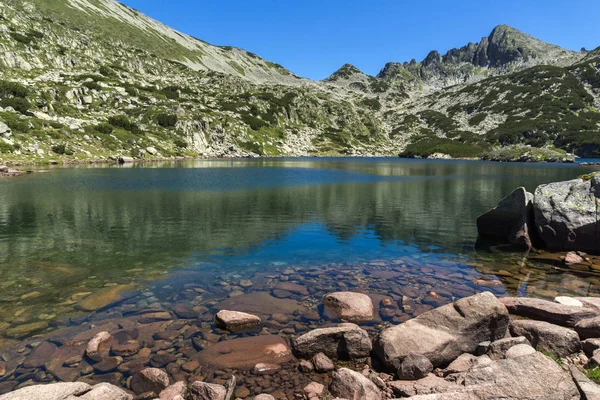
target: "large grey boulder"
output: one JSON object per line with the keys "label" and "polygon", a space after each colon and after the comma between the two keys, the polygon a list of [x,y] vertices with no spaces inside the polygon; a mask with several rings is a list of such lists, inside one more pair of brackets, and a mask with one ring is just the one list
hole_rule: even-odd
{"label": "large grey boulder", "polygon": [[62,382],[64,383],[59,383],[44,385],[38,385],[26,387],[0,396],[0,400],[64,400],[71,396],[77,396],[82,395],[90,391],[92,387],[88,383],[78,382],[70,383]]}
{"label": "large grey boulder", "polygon": [[91,388],[92,390],[80,396],[72,396],[67,398],[66,400],[132,400],[133,396],[129,394],[122,389],[116,386],[106,383],[100,383]]}
{"label": "large grey boulder", "polygon": [[444,367],[462,354],[474,352],[480,342],[491,341],[504,337],[508,329],[509,317],[506,307],[496,299],[494,295],[488,292],[484,292],[435,309],[397,326],[385,329],[376,339],[374,345],[374,351],[385,366],[391,369],[397,370],[406,356],[411,353],[421,354],[429,359],[434,367]]}
{"label": "large grey boulder", "polygon": [[119,387],[106,383],[101,383],[94,386],[93,387],[86,383],[80,382],[68,383],[64,382],[44,385],[37,385],[26,387],[10,393],[0,396],[0,400],[132,400],[133,396],[129,394]]}
{"label": "large grey boulder", "polygon": [[569,181],[552,183],[540,186],[536,189],[533,203],[536,227],[541,238],[548,248],[558,250],[577,250],[595,252],[600,251],[600,229],[598,209],[600,192],[600,174],[593,174],[590,179],[577,179]]}
{"label": "large grey boulder", "polygon": [[580,321],[597,316],[598,310],[586,307],[571,306],[536,298],[514,297],[506,297],[499,299],[507,308],[511,314],[552,323],[563,326],[573,327]]}
{"label": "large grey boulder", "polygon": [[538,352],[515,358],[510,358],[497,361],[484,367],[475,368],[462,375],[462,386],[457,385],[455,390],[439,394],[421,395],[410,397],[414,400],[519,400],[527,399],[534,400],[580,400],[580,394],[572,379],[570,374],[565,371],[554,361]]}
{"label": "large grey boulder", "polygon": [[357,359],[369,357],[372,349],[372,344],[367,332],[356,325],[351,323],[343,323],[335,327],[315,329],[294,339],[292,343],[293,349],[296,355],[301,358],[309,359],[321,352],[330,358],[338,360],[344,360]]}
{"label": "large grey boulder", "polygon": [[600,338],[600,316],[586,319],[580,321],[575,325],[575,329],[579,335],[583,339],[596,338]]}
{"label": "large grey boulder", "polygon": [[506,241],[512,244],[528,248],[532,247],[531,232],[534,228],[533,199],[535,197],[521,186],[505,198],[500,201],[497,207],[480,216],[477,220],[477,224],[478,232],[480,237]]}
{"label": "large grey boulder", "polygon": [[341,368],[333,374],[333,378],[330,387],[330,391],[333,396],[335,396],[351,400],[383,400],[384,397],[382,391],[369,379],[360,373],[346,368]]}
{"label": "large grey boulder", "polygon": [[552,324],[543,321],[521,320],[512,320],[510,326],[510,331],[513,336],[523,336],[530,342],[532,346],[562,357],[565,357],[571,354],[578,353],[582,347],[579,336],[576,332],[570,329]]}

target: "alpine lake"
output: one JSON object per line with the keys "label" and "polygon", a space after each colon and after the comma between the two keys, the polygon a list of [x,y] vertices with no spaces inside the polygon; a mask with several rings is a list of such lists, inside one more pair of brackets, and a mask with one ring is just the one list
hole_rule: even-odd
{"label": "alpine lake", "polygon": [[[315,328],[339,322],[321,305],[324,294],[339,291],[367,292],[375,301],[377,320],[362,326],[373,335],[387,325],[398,324],[433,308],[482,291],[503,295],[540,297],[600,295],[600,267],[584,271],[565,268],[557,254],[516,252],[506,246],[477,243],[476,218],[520,185],[532,192],[539,184],[572,179],[599,169],[577,164],[536,164],[382,158],[243,159],[203,160],[113,166],[99,165],[52,169],[48,172],[0,180],[0,394],[36,382],[88,380],[124,385],[132,362],[144,354],[143,364],[166,369],[175,380],[221,382],[234,372],[248,394],[278,391],[285,394],[311,381],[293,372],[298,365],[291,365],[272,375],[256,374],[250,369],[195,363],[199,352],[231,338],[272,334],[287,340]],[[137,348],[124,349],[123,364],[100,371],[80,356],[86,342],[98,332],[119,330],[126,343],[137,342]],[[261,327],[251,332],[229,333],[216,328],[213,317],[221,308],[249,312],[264,319]],[[44,360],[43,350],[31,355],[43,345],[53,356]]]}

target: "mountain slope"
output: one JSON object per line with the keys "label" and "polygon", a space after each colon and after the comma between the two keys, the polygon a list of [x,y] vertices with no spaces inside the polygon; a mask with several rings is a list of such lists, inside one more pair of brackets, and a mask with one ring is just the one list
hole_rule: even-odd
{"label": "mountain slope", "polygon": [[113,0],[18,0],[11,3],[15,9],[27,10],[32,13],[30,20],[38,20],[37,27],[50,23],[61,24],[68,30],[76,30],[89,36],[91,40],[110,46],[117,45],[126,48],[147,51],[159,57],[180,62],[195,70],[215,71],[243,78],[253,82],[270,82],[294,84],[299,78],[277,64],[269,62],[250,52],[228,46],[217,47],[177,31],[135,10]]}
{"label": "mountain slope", "polygon": [[540,41],[511,28],[499,25],[486,39],[443,54],[432,52],[423,62],[388,63],[376,77],[367,75],[348,63],[321,83],[298,78],[284,68],[241,49],[213,46],[172,29],[112,0],[11,0],[0,11],[0,83],[0,159],[33,162],[84,160],[101,160],[118,156],[153,158],[206,155],[217,156],[337,155],[341,154],[429,156],[438,152],[453,156],[478,157],[498,146],[523,145],[560,148],[587,156],[599,153],[599,52],[572,52]]}

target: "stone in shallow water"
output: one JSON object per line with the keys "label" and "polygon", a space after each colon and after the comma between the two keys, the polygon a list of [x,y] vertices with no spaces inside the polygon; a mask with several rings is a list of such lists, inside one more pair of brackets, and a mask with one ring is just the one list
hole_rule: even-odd
{"label": "stone in shallow water", "polygon": [[200,364],[214,367],[220,369],[236,369],[251,370],[257,363],[278,364],[283,364],[291,361],[293,357],[289,348],[286,343],[281,337],[272,335],[266,335],[222,341],[203,350],[197,355],[197,359]]}
{"label": "stone in shallow water", "polygon": [[322,372],[322,373],[331,371],[335,369],[335,367],[331,359],[324,354],[322,353],[317,353],[311,360],[312,364],[313,364],[316,371],[318,372]]}
{"label": "stone in shallow water", "polygon": [[224,330],[237,331],[241,331],[253,328],[261,324],[261,319],[254,315],[236,311],[222,310],[217,313],[215,317],[216,323],[219,328]]}
{"label": "stone in shallow water", "polygon": [[96,311],[102,309],[126,299],[132,295],[133,288],[129,285],[118,285],[99,290],[84,298],[78,305],[78,307],[85,311]]}
{"label": "stone in shallow water", "polygon": [[4,332],[5,336],[12,338],[21,339],[27,337],[44,330],[48,327],[48,322],[44,321],[35,322],[19,325],[14,326],[8,329]]}
{"label": "stone in shallow water", "polygon": [[191,396],[193,400],[225,400],[226,398],[227,391],[225,387],[221,385],[208,383],[199,381],[197,381],[192,384],[192,386],[190,390]]}
{"label": "stone in shallow water", "polygon": [[57,346],[49,342],[43,342],[35,348],[32,351],[27,357],[23,364],[24,368],[38,368],[42,366],[47,362],[49,362],[52,358],[57,349]]}
{"label": "stone in shallow water", "polygon": [[364,322],[374,320],[374,306],[371,298],[367,295],[359,293],[347,292],[337,292],[326,295],[323,301],[324,305],[335,313],[339,319],[351,322]]}
{"label": "stone in shallow water", "polygon": [[494,295],[489,292],[485,292],[474,296],[461,299],[456,302],[425,313],[415,318],[397,326],[385,329],[374,342],[374,349],[376,354],[386,367],[393,369],[399,368],[403,359],[410,353],[417,353],[426,356],[436,368],[447,365],[463,353],[472,352],[476,349],[479,343],[504,337],[507,331],[509,319],[508,313],[503,304],[498,301]]}
{"label": "stone in shallow water", "polygon": [[146,368],[134,374],[131,383],[131,389],[137,394],[152,392],[158,394],[169,386],[169,376],[162,370],[155,368]]}
{"label": "stone in shallow water", "polygon": [[85,353],[87,357],[95,361],[100,361],[104,356],[108,354],[111,342],[113,338],[111,334],[107,332],[99,332],[88,342]]}
{"label": "stone in shallow water", "polygon": [[292,343],[295,352],[299,357],[306,358],[310,358],[319,353],[323,353],[332,359],[348,360],[368,357],[372,349],[372,344],[367,332],[357,325],[349,323],[344,323],[335,327],[315,329],[301,336],[294,339]]}

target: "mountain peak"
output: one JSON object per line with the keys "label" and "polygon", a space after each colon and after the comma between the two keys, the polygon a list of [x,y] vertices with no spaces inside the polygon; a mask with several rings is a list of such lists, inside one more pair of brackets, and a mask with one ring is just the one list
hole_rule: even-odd
{"label": "mountain peak", "polygon": [[346,63],[340,68],[327,78],[326,77],[325,81],[330,82],[334,82],[340,80],[347,79],[354,75],[358,74],[360,75],[364,75],[362,71],[353,65],[348,63]]}

